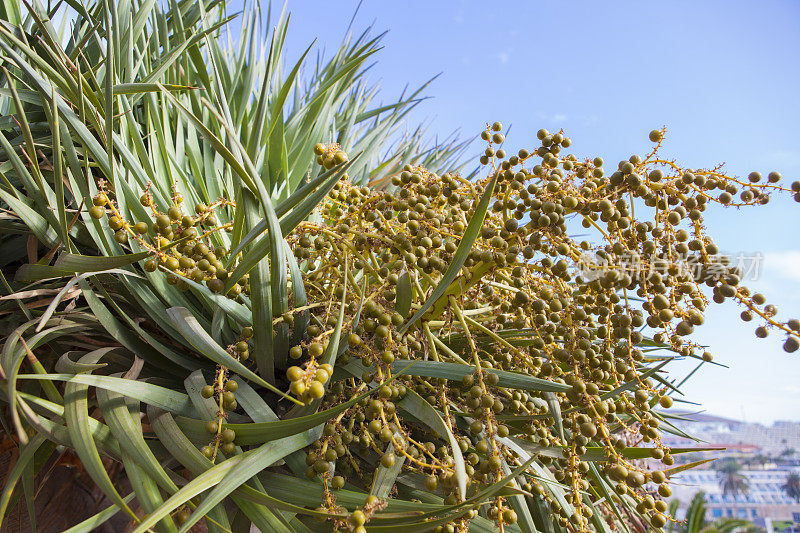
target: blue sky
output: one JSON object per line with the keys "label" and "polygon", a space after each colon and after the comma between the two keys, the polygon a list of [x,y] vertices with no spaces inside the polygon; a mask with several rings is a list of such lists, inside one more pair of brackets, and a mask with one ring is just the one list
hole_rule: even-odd
{"label": "blue sky", "polygon": [[[414,87],[441,73],[427,91],[428,99],[411,114],[409,124],[428,121],[430,134],[445,137],[457,130],[463,139],[475,136],[488,123],[498,120],[511,127],[507,149],[531,148],[538,128],[563,129],[573,140],[571,152],[580,157],[601,155],[609,163],[649,149],[648,131],[667,126],[667,138],[662,153],[687,167],[709,167],[722,162],[733,175],[776,170],[792,180],[800,178],[800,106],[796,103],[800,81],[800,3],[790,1],[640,2],[557,2],[553,1],[481,3],[463,0],[439,2],[364,0],[352,26],[357,33],[372,25],[375,34],[389,29],[369,77],[380,85],[385,102],[397,97],[407,84]],[[782,337],[773,332],[767,340],[754,338],[755,322],[741,323],[737,306],[728,303],[712,308],[695,338],[709,345],[717,360],[731,368],[707,365],[682,388],[687,396],[715,414],[768,423],[777,419],[800,419],[800,351],[791,356],[781,351]],[[724,253],[762,255],[760,275],[747,285],[764,293],[784,317],[800,317],[800,205],[784,198],[774,198],[767,208],[709,210],[705,218],[708,229]],[[313,39],[321,49],[336,50],[343,37],[359,1],[287,0],[292,16],[285,47],[286,59],[293,63]],[[688,373],[693,365],[680,363],[674,370]]]}

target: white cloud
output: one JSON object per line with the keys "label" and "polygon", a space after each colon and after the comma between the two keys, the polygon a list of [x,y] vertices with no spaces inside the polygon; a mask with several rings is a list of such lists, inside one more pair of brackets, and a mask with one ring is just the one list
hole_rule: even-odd
{"label": "white cloud", "polygon": [[800,282],[800,250],[788,250],[779,252],[768,252],[764,253],[763,266],[765,276],[777,276],[790,281]]}
{"label": "white cloud", "polygon": [[563,123],[567,121],[568,117],[565,113],[558,112],[551,114],[539,114],[539,118],[544,121],[550,123],[559,124]]}
{"label": "white cloud", "polygon": [[509,46],[494,54],[493,57],[497,59],[502,65],[508,64],[511,60],[512,56],[515,51],[515,47]]}
{"label": "white cloud", "polygon": [[792,150],[773,150],[764,154],[764,160],[768,160],[772,166],[780,168],[800,166],[800,151]]}
{"label": "white cloud", "polygon": [[599,116],[594,114],[586,117],[583,117],[583,125],[586,126],[590,126],[596,124],[600,121]]}

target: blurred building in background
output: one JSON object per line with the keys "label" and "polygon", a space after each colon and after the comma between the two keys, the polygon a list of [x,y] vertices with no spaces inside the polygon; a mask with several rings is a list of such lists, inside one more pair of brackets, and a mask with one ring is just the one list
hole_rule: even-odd
{"label": "blurred building in background", "polygon": [[[736,494],[723,492],[724,475],[717,470],[721,461],[713,461],[672,476],[673,495],[685,509],[697,492],[704,492],[707,512],[706,519],[710,521],[724,517],[745,519],[773,531],[785,531],[794,526],[800,532],[800,502],[785,487],[792,474],[800,475],[800,422],[780,421],[768,426],[704,414],[665,413],[668,423],[673,425],[673,433],[665,434],[662,441],[672,447],[704,447],[727,448],[724,452],[677,455],[675,459],[685,463],[712,457],[736,462],[741,469],[736,474],[745,480],[746,490]],[[681,434],[691,435],[696,441]]]}
{"label": "blurred building in background", "polygon": [[[707,519],[712,520],[723,517],[730,517],[750,520],[762,526],[764,518],[770,518],[774,521],[791,521],[800,523],[800,504],[789,496],[782,488],[792,470],[785,468],[770,468],[763,470],[742,470],[742,474],[748,481],[749,488],[745,494],[732,495],[723,493],[718,472],[712,469],[685,471],[673,477],[673,496],[686,506],[697,492],[704,491],[706,496]],[[795,469],[794,472],[800,473],[800,469]]]}

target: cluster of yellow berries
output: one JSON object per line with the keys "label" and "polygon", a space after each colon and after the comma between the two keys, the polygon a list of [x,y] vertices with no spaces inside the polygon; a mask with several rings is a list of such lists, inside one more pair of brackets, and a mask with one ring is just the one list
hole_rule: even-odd
{"label": "cluster of yellow berries", "polygon": [[[326,424],[321,438],[306,450],[307,476],[320,477],[326,490],[322,509],[330,511],[337,526],[361,532],[381,499],[342,518],[334,492],[349,483],[369,488],[377,469],[392,469],[402,460],[402,469],[423,477],[426,489],[441,495],[446,506],[463,502],[459,476],[470,494],[493,485],[524,463],[526,450],[546,450],[536,459],[544,471],[520,473],[516,481],[526,496],[552,505],[556,524],[585,532],[596,511],[611,518],[613,500],[590,505],[584,497],[598,474],[622,496],[632,499],[651,527],[658,531],[668,523],[666,499],[675,456],[661,440],[663,417],[657,409],[671,407],[673,388],[652,368],[654,348],[676,357],[711,361],[711,355],[690,338],[695,328],[702,325],[708,304],[732,300],[744,307],[743,320],[761,319],[757,337],[777,330],[786,335],[785,350],[798,350],[800,321],[777,321],[777,310],[741,284],[742,272],[721,254],[702,224],[708,205],[765,205],[774,191],[800,195],[800,182],[784,188],[778,173],[738,180],[715,169],[684,169],[658,155],[664,132],[650,132],[655,148],[645,156],[633,155],[608,173],[602,158],[581,159],[561,152],[572,144],[563,133],[537,132],[538,146],[508,156],[501,124],[495,122],[480,135],[488,143],[480,161],[492,168],[487,178],[472,182],[455,173],[437,174],[409,164],[397,170],[387,191],[338,181],[319,207],[322,222],[302,222],[286,239],[303,274],[309,322],[300,327],[292,309],[274,321],[292,330],[287,361],[276,383],[305,403],[320,401],[322,408],[333,407],[374,389],[374,397],[362,399]],[[234,204],[223,199],[184,215],[178,194],[165,214],[158,211],[146,192],[141,202],[153,211],[153,221],[132,224],[122,220],[105,190],[95,197],[91,217],[100,219],[110,210],[109,226],[122,245],[131,237],[153,253],[144,270],[163,269],[180,288],[196,281],[219,293],[235,260],[223,246],[211,247],[214,233],[230,226],[218,224],[213,209]],[[224,410],[236,410],[235,385],[220,368],[216,385],[203,388],[202,395],[219,401],[219,416],[207,424],[214,441],[201,451],[209,457],[234,451],[235,432],[223,428]],[[436,532],[465,531],[477,516],[502,524],[514,524],[519,518],[505,497],[497,496],[487,505],[471,504]],[[441,418],[454,439],[432,432],[408,406],[409,402],[427,406]],[[337,144],[314,146],[317,163],[328,170],[349,160]],[[240,360],[248,361],[251,328],[228,351]],[[571,509],[555,502],[550,482],[563,487]],[[411,359],[434,365],[399,375],[399,369]],[[630,458],[627,449],[645,447],[651,463]],[[250,292],[247,275],[234,286],[231,297]],[[342,330],[346,346],[332,350],[331,334]],[[581,227],[595,231],[596,241],[571,236]],[[603,450],[595,475],[590,449]],[[447,278],[445,292],[433,292]],[[476,216],[484,217],[479,227],[471,223]],[[470,231],[471,247],[461,246]],[[710,302],[701,286],[712,289]]]}

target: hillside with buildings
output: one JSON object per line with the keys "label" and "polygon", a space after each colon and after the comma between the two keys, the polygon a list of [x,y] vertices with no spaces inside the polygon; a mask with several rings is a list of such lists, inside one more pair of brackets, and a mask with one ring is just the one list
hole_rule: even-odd
{"label": "hillside with buildings", "polygon": [[[696,446],[725,448],[726,452],[710,452],[680,456],[684,463],[712,457],[719,459],[673,476],[673,495],[685,507],[699,491],[704,493],[708,520],[725,517],[747,519],[769,531],[793,531],[789,527],[796,527],[800,531],[800,495],[787,489],[787,483],[792,474],[800,475],[800,422],[778,421],[769,426],[705,414],[675,413],[663,413],[675,432],[664,436],[663,442],[673,447],[689,447]],[[690,434],[695,440],[685,437]]]}

